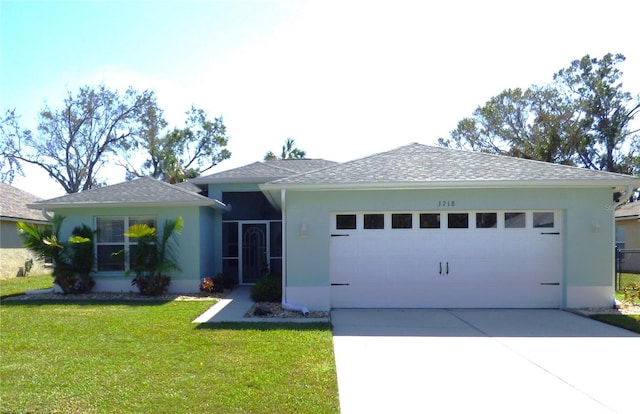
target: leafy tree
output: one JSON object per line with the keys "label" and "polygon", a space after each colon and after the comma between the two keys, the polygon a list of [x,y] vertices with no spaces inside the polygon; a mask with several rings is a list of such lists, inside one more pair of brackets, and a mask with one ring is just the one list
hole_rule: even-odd
{"label": "leafy tree", "polygon": [[623,146],[626,140],[640,130],[630,130],[630,123],[640,110],[640,97],[634,104],[631,94],[622,89],[623,85],[620,80],[622,73],[616,66],[624,61],[625,57],[620,54],[613,55],[609,53],[599,60],[588,55],[572,62],[570,67],[561,70],[554,76],[554,80],[566,88],[576,106],[576,110],[584,114],[581,124],[584,130],[583,136],[576,149],[580,161],[588,168],[617,172],[629,173],[629,166],[625,165],[625,161],[629,155],[624,153]]}
{"label": "leafy tree", "polygon": [[141,136],[138,145],[146,151],[147,158],[141,167],[137,169],[129,161],[124,165],[127,171],[127,178],[150,176],[171,183],[182,182],[189,178],[196,177],[213,167],[223,160],[230,158],[231,154],[226,148],[228,139],[222,117],[209,120],[205,111],[192,106],[191,110],[186,112],[187,118],[184,129],[175,128],[161,136],[161,130],[167,125],[156,112],[149,115],[148,127]]}
{"label": "leafy tree", "polygon": [[555,89],[549,88],[532,87],[524,91],[518,88],[505,90],[474,111],[473,116],[460,121],[457,128],[451,132],[451,139],[445,140],[441,138],[438,143],[443,146],[454,146],[458,148],[565,164],[573,164],[572,155],[572,144],[575,140],[577,122],[572,106],[567,104]]}
{"label": "leafy tree", "polygon": [[0,127],[0,152],[3,158],[1,179],[11,182],[16,173],[21,174],[22,162],[35,165],[43,169],[69,193],[74,193],[101,185],[99,174],[100,168],[108,161],[109,157],[121,151],[127,151],[135,145],[136,139],[144,130],[149,128],[149,121],[158,111],[154,93],[146,91],[140,92],[130,88],[122,95],[101,85],[97,87],[82,86],[74,97],[70,91],[64,101],[62,107],[53,109],[46,105],[39,115],[37,134],[20,127],[19,118],[14,111],[7,111]]}
{"label": "leafy tree", "polygon": [[507,89],[476,109],[471,116],[460,121],[447,139],[439,138],[439,145],[565,164],[583,166],[588,168],[634,174],[640,174],[640,137],[630,127],[631,122],[640,109],[640,97],[633,105],[630,93],[622,91],[621,73],[615,66],[625,60],[623,56],[607,54],[600,60],[587,56],[573,62],[569,68],[560,70],[554,77],[554,82],[542,87],[533,86],[525,90],[518,89]]}
{"label": "leafy tree", "polygon": [[306,155],[305,151],[295,147],[295,139],[288,137],[285,143],[282,147],[282,151],[280,157],[276,156],[272,151],[269,151],[265,154],[264,159],[266,161],[280,159],[304,159]]}

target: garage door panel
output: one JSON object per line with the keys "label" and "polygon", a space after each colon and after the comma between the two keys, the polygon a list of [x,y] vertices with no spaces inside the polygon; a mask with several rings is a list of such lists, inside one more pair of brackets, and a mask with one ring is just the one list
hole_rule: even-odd
{"label": "garage door panel", "polygon": [[[346,232],[340,237],[330,237],[330,277],[332,285],[332,307],[543,307],[556,308],[560,306],[562,255],[562,237],[559,233],[561,214],[555,211],[554,227],[539,229],[532,227],[532,212],[527,212],[528,224],[526,228],[505,228],[503,220],[496,228],[440,229],[411,229],[355,230]],[[469,212],[470,222],[473,214]]]}

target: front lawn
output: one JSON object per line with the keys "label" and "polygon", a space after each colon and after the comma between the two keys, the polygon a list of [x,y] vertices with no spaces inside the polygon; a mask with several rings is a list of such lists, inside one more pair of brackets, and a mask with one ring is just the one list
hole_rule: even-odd
{"label": "front lawn", "polygon": [[2,412],[63,413],[122,412],[156,413],[195,412],[243,412],[262,413],[339,412],[338,394],[330,324],[303,325],[240,324],[197,325],[190,322],[213,303],[198,301],[95,303],[5,300],[0,307],[1,334],[0,341],[0,398]]}
{"label": "front lawn", "polygon": [[10,296],[22,294],[27,290],[45,289],[53,287],[53,277],[50,275],[44,274],[46,275],[34,275],[18,277],[0,278],[0,298],[4,298]]}
{"label": "front lawn", "polygon": [[640,315],[616,315],[604,314],[602,315],[593,315],[591,318],[608,324],[617,326],[635,332],[640,333]]}

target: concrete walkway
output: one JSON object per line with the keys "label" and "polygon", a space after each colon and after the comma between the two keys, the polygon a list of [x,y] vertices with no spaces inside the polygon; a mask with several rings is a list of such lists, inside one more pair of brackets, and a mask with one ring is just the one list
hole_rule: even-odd
{"label": "concrete walkway", "polygon": [[254,303],[250,297],[251,286],[237,286],[225,298],[221,299],[214,305],[193,321],[193,323],[209,323],[232,322],[265,322],[269,323],[280,322],[303,323],[324,322],[328,322],[330,318],[311,318],[307,317],[293,318],[257,317],[245,317],[244,315],[250,310]]}
{"label": "concrete walkway", "polygon": [[331,314],[334,331],[334,347],[337,369],[341,413],[510,413],[639,413],[638,384],[640,335],[560,310],[333,310]]}

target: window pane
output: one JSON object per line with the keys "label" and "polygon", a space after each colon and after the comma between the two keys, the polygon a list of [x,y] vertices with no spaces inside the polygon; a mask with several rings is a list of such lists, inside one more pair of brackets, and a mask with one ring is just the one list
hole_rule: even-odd
{"label": "window pane", "polygon": [[526,227],[526,214],[523,212],[509,212],[504,214],[505,222],[505,228],[522,228]]}
{"label": "window pane", "polygon": [[367,229],[384,229],[384,214],[365,214],[364,217],[364,228]]}
{"label": "window pane", "polygon": [[408,229],[412,228],[412,214],[392,214],[392,228],[397,229]]}
{"label": "window pane", "polygon": [[354,214],[351,214],[347,215],[336,215],[336,229],[340,230],[341,229],[356,229],[356,215]]}
{"label": "window pane", "polygon": [[497,228],[497,213],[476,213],[476,228]]}
{"label": "window pane", "polygon": [[222,202],[231,206],[231,210],[224,213],[223,220],[280,220],[282,217],[281,213],[272,206],[262,192],[258,191],[254,192],[222,192]]}
{"label": "window pane", "polygon": [[97,243],[122,243],[124,240],[124,235],[125,231],[124,226],[124,218],[97,218],[96,221],[97,239]]}
{"label": "window pane", "polygon": [[[129,264],[128,262],[129,269],[133,270],[137,267],[135,266],[153,267],[156,260],[156,256],[157,254],[156,250],[155,245],[146,245],[145,248],[140,247],[143,245],[130,244],[129,249]],[[137,257],[142,254],[145,256]]]}
{"label": "window pane", "polygon": [[420,228],[440,228],[440,214],[438,213],[422,213],[424,214],[420,214]]}
{"label": "window pane", "polygon": [[448,216],[448,228],[468,228],[468,214],[466,213],[449,213]]}
{"label": "window pane", "polygon": [[137,224],[145,224],[149,226],[149,227],[156,228],[156,222],[155,218],[151,217],[131,217],[129,220],[129,227],[130,227]]}
{"label": "window pane", "polygon": [[277,257],[282,257],[282,226],[281,222],[270,222],[270,254],[272,258]]}
{"label": "window pane", "polygon": [[237,285],[239,282],[239,268],[238,259],[223,259],[223,274],[228,278],[232,280],[234,285]]}
{"label": "window pane", "polygon": [[112,256],[112,253],[116,253],[121,251],[124,249],[124,245],[97,245],[97,271],[124,271],[124,255],[119,255],[116,257]]}
{"label": "window pane", "polygon": [[238,257],[238,222],[222,222],[222,253],[223,257]]}
{"label": "window pane", "polygon": [[277,275],[281,275],[282,273],[282,259],[278,258],[276,259],[271,259],[270,262],[270,267],[269,269],[271,274]]}
{"label": "window pane", "polygon": [[533,212],[533,228],[554,228],[554,212]]}

